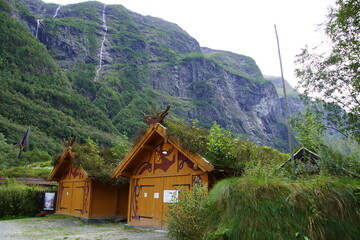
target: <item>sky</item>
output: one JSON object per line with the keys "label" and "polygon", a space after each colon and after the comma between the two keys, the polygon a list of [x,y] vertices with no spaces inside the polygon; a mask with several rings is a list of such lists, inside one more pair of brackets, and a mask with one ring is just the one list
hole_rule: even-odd
{"label": "sky", "polygon": [[[230,51],[239,54],[245,55],[253,58],[264,75],[273,76],[281,76],[280,66],[274,25],[276,25],[280,46],[284,77],[292,86],[296,85],[297,80],[294,74],[295,66],[295,55],[300,53],[302,48],[306,45],[313,46],[320,44],[324,37],[319,29],[319,24],[324,23],[329,6],[334,4],[335,0],[209,0],[98,0],[106,4],[119,4],[136,13],[158,17],[178,25],[199,42],[200,46],[220,50]],[[44,2],[64,5],[72,3],[84,2],[84,0],[43,0]]]}

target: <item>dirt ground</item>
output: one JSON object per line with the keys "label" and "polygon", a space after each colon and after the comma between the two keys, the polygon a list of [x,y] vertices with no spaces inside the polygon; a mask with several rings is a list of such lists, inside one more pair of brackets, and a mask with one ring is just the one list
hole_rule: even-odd
{"label": "dirt ground", "polygon": [[125,226],[125,223],[98,223],[94,224],[86,223],[77,218],[58,215],[49,215],[44,217],[28,218],[21,219],[0,221],[0,240],[28,240],[55,239],[59,240],[62,239],[75,240],[79,239],[100,240],[128,240],[135,239],[164,240],[168,239],[166,230],[157,230],[131,227]]}

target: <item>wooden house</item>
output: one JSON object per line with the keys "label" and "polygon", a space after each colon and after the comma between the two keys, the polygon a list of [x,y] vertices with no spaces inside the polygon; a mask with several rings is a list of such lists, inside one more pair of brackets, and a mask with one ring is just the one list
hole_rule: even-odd
{"label": "wooden house", "polygon": [[182,148],[179,141],[175,139],[168,139],[166,133],[166,128],[159,123],[150,124],[148,129],[143,136],[115,170],[113,177],[117,178],[122,176],[130,179],[128,209],[128,214],[127,219],[129,225],[147,226],[158,228],[166,228],[166,217],[167,205],[177,199],[177,195],[179,188],[190,189],[194,183],[201,181],[210,185],[217,179],[226,177],[227,170],[213,165],[201,156],[192,153]]}
{"label": "wooden house", "polygon": [[48,177],[48,181],[59,181],[56,208],[56,213],[68,215],[77,216],[89,221],[93,219],[105,219],[126,218],[127,211],[128,191],[128,183],[121,186],[114,186],[110,184],[106,184],[91,177],[87,173],[82,167],[75,167],[73,163],[74,154],[72,153],[71,146],[68,146],[63,152],[59,161],[55,166],[53,170]]}
{"label": "wooden house", "polygon": [[[319,171],[319,165],[318,163],[320,159],[319,155],[311,151],[306,148],[302,147],[293,155],[293,157],[298,166],[301,162],[302,166],[301,167],[297,166],[297,169],[301,169],[303,171],[309,173],[318,173]],[[290,158],[287,160],[291,162],[291,158]]]}

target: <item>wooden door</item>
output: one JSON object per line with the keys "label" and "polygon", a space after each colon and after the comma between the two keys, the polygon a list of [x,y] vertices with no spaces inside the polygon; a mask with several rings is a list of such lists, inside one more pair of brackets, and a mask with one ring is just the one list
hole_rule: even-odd
{"label": "wooden door", "polygon": [[163,178],[141,178],[134,181],[132,193],[131,206],[131,214],[129,223],[136,225],[146,226],[153,227],[161,228],[162,212],[162,198]]}
{"label": "wooden door", "polygon": [[72,183],[67,182],[63,182],[61,192],[62,190],[61,196],[61,200],[59,208],[59,212],[65,214],[71,214],[71,210],[72,194]]}
{"label": "wooden door", "polygon": [[179,191],[182,189],[186,191],[189,191],[191,186],[191,178],[190,174],[185,176],[178,176],[168,177],[164,178],[163,200],[162,219],[163,217],[161,228],[166,228],[166,221],[167,217],[168,205],[173,203],[177,201]]}
{"label": "wooden door", "polygon": [[85,188],[84,183],[86,183],[82,181],[80,182],[73,182],[72,184],[72,188],[73,192],[72,194],[71,213],[69,214],[76,216],[81,216],[83,215],[84,205],[84,194]]}
{"label": "wooden door", "polygon": [[150,185],[146,184],[148,185],[140,185],[140,194],[138,198],[139,204],[138,214],[140,218],[146,218],[153,219],[154,215],[154,200],[153,195],[154,197],[154,191],[155,185]]}

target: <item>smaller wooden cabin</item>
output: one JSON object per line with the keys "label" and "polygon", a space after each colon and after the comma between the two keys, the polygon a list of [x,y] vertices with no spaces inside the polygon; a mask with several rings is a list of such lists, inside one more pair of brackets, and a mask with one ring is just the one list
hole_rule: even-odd
{"label": "smaller wooden cabin", "polygon": [[99,219],[105,219],[126,218],[127,212],[128,190],[129,186],[126,184],[119,186],[113,186],[109,184],[105,184],[89,176],[82,167],[75,167],[72,161],[74,157],[70,145],[63,152],[59,161],[55,166],[53,170],[48,177],[48,181],[59,181],[56,208],[56,213],[81,217],[86,220]]}
{"label": "smaller wooden cabin", "polygon": [[213,165],[201,156],[194,154],[182,148],[177,139],[168,139],[166,133],[166,128],[158,122],[150,125],[147,131],[115,170],[113,177],[117,178],[122,176],[130,179],[130,185],[128,207],[128,224],[131,225],[145,226],[159,228],[166,228],[166,219],[167,205],[176,199],[179,188],[191,189],[195,182],[201,181],[210,185],[219,178],[227,177],[226,169],[217,167]]}
{"label": "smaller wooden cabin", "polygon": [[[306,148],[302,147],[293,155],[294,160],[296,161],[300,161],[303,165],[303,170],[308,173],[315,173],[319,172],[319,166],[318,162],[320,159],[319,155],[311,151]],[[291,161],[291,158],[288,160]]]}
{"label": "smaller wooden cabin", "polygon": [[293,162],[291,158],[290,158],[284,163],[280,166],[280,169],[284,169],[286,165],[292,164],[295,171],[299,174],[301,173],[314,174],[318,173],[320,170],[319,166],[320,156],[306,148],[302,147],[293,155],[293,158],[295,162],[295,166]]}

